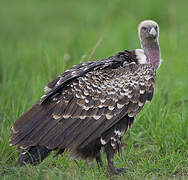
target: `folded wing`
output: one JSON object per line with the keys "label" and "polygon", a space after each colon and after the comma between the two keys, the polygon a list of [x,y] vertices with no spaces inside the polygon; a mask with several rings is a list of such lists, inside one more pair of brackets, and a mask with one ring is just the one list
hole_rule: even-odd
{"label": "folded wing", "polygon": [[75,66],[60,76],[57,80],[50,84],[48,86],[50,90],[46,95],[42,97],[38,104],[34,105],[29,111],[24,114],[15,122],[10,140],[11,145],[16,145],[20,148],[25,149],[32,146],[39,145],[44,146],[51,150],[58,148],[62,149],[67,148],[71,150],[79,148],[83,148],[97,138],[115,124],[121,119],[126,116],[133,117],[140,111],[146,102],[152,99],[155,77],[155,68],[150,65],[140,65],[128,63],[124,66],[124,63],[128,58],[130,62],[129,54],[125,52],[124,55],[120,54],[100,61],[92,62]]}

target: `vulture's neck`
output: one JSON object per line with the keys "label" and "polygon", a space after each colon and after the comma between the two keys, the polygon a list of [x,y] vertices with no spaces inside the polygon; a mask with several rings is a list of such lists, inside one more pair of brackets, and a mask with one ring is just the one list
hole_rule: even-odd
{"label": "vulture's neck", "polygon": [[145,56],[146,54],[147,59],[146,59],[148,63],[154,65],[156,69],[159,67],[160,63],[160,50],[158,42],[158,40],[154,41],[155,40],[150,41],[152,40],[145,40],[141,42],[142,47],[144,51]]}

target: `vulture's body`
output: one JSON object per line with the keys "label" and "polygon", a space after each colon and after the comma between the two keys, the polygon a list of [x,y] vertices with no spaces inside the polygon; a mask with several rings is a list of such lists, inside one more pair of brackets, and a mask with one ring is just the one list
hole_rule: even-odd
{"label": "vulture's body", "polygon": [[[151,101],[153,95],[156,76],[156,70],[160,63],[160,53],[158,45],[158,25],[152,21],[143,21],[139,27],[139,33],[142,49],[121,52],[114,56],[93,62],[82,63],[74,66],[60,75],[60,76],[45,87],[46,93],[40,100],[40,101],[18,119],[13,126],[10,142],[11,145],[16,145],[21,153],[18,161],[20,164],[27,163],[37,164],[46,157],[54,150],[58,150],[58,153],[63,153],[65,149],[69,150],[74,157],[80,157],[86,159],[90,159],[95,158],[99,165],[103,165],[100,154],[101,148],[104,148],[108,158],[109,171],[114,174],[119,172],[123,169],[116,169],[113,165],[113,156],[116,151],[121,151],[121,138],[134,121],[137,115],[146,103]],[[148,33],[143,33],[148,29]]]}

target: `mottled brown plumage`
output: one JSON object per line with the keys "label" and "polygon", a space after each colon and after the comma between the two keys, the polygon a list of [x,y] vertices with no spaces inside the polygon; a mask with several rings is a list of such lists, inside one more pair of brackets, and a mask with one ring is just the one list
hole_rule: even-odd
{"label": "mottled brown plumage", "polygon": [[[10,139],[10,145],[16,145],[21,152],[19,159],[19,163],[24,163],[22,162],[37,164],[49,154],[53,150],[59,150],[59,153],[63,153],[65,149],[68,149],[74,157],[80,157],[86,159],[96,158],[99,165],[103,164],[99,153],[103,146],[107,156],[110,173],[116,174],[123,169],[116,169],[113,165],[113,156],[116,151],[121,152],[121,139],[136,117],[136,116],[147,102],[151,101],[153,94],[156,75],[156,69],[159,65],[156,57],[153,65],[151,57],[146,55],[143,50],[135,50],[131,51],[125,50],[125,51],[105,59],[92,62],[81,63],[64,72],[60,76],[45,87],[46,94],[40,100],[40,101],[18,119],[13,126],[13,130]],[[149,29],[148,33],[152,32],[152,35],[158,33],[158,27],[156,23],[152,21],[144,21],[139,27],[139,33],[141,33],[143,27]],[[147,41],[151,44],[155,42],[158,46],[158,37],[139,35],[142,41],[146,44],[143,48],[147,50]],[[151,29],[155,26],[156,33]],[[30,152],[31,156],[28,155]]]}

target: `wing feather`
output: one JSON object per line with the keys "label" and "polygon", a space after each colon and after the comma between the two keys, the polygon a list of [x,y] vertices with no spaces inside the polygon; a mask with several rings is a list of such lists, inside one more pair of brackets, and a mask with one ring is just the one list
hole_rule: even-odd
{"label": "wing feather", "polygon": [[[42,98],[40,102],[23,115],[13,126],[14,130],[11,136],[11,142],[13,145],[22,146],[26,148],[30,146],[38,144],[48,147],[49,149],[64,148],[72,149],[85,147],[94,140],[102,135],[106,131],[117,123],[126,116],[134,117],[141,110],[145,102],[152,99],[155,80],[155,68],[150,65],[127,65],[123,68],[123,63],[127,57],[122,60],[122,55],[119,55],[119,59],[116,57],[112,57],[108,59],[94,62],[85,63],[74,67],[64,73],[58,78],[47,86],[52,89]],[[145,75],[147,75],[147,79],[144,79]]]}
{"label": "wing feather", "polygon": [[55,93],[60,89],[61,89],[66,86],[69,82],[79,77],[84,75],[84,74],[97,69],[103,69],[108,67],[112,68],[116,68],[123,65],[124,62],[133,62],[137,61],[134,51],[125,50],[124,52],[121,52],[116,55],[102,60],[98,60],[93,62],[89,61],[90,62],[81,63],[79,64],[74,66],[63,73],[57,78],[51,82],[44,88],[47,93],[42,99],[41,97],[40,104],[42,104],[43,103]]}
{"label": "wing feather", "polygon": [[[78,141],[79,144],[77,145],[81,146],[78,148],[83,148],[93,141],[94,139],[99,138],[102,134],[103,133],[109,129],[111,127],[117,123],[121,118],[125,116],[127,108],[127,106],[125,106],[121,111],[120,113],[113,117],[110,121],[106,119],[97,126],[95,128],[91,127],[89,127],[91,128],[87,130],[90,131],[90,134],[87,136],[88,137]],[[83,132],[85,133],[81,135],[84,137],[84,134],[86,134],[86,132]]]}
{"label": "wing feather", "polygon": [[36,130],[37,126],[38,127],[40,128],[42,125],[47,123],[49,119],[48,120],[49,113],[50,115],[53,111],[54,106],[50,106],[47,108],[43,107],[37,104],[36,103],[30,110],[25,113],[17,120],[13,126],[13,130],[11,135],[10,138],[10,144],[14,145],[19,143],[22,139],[28,135],[30,135],[32,131]]}

